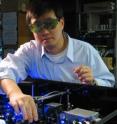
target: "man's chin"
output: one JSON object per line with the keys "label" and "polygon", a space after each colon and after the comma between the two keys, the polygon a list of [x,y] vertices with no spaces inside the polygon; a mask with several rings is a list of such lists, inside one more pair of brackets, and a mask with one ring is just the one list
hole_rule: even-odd
{"label": "man's chin", "polygon": [[47,40],[43,40],[42,43],[45,44],[47,43]]}

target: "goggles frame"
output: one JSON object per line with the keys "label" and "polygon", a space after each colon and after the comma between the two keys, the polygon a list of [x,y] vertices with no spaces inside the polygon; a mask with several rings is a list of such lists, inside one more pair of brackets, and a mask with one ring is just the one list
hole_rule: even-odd
{"label": "goggles frame", "polygon": [[31,32],[36,33],[37,33],[41,32],[44,28],[48,30],[50,30],[54,29],[57,25],[59,20],[57,18],[53,19],[55,18],[50,18],[48,19],[47,19],[43,21],[38,20],[34,22],[36,23],[32,24],[29,24],[29,29],[30,27]]}

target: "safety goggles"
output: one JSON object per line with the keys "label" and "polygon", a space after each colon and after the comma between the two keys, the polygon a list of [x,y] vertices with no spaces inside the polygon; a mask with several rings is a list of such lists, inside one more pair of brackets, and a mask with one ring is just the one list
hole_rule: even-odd
{"label": "safety goggles", "polygon": [[48,19],[47,19],[43,21],[37,20],[34,24],[30,24],[29,27],[31,31],[31,32],[35,33],[39,33],[40,32],[44,29],[50,30],[55,28],[56,27],[58,23],[58,19],[54,19],[50,18]]}

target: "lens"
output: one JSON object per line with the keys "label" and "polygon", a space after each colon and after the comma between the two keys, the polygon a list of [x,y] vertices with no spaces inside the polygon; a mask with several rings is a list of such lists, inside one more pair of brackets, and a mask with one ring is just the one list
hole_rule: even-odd
{"label": "lens", "polygon": [[39,32],[44,28],[44,24],[40,22],[36,22],[33,24],[29,25],[29,27],[32,33],[33,32],[38,33]]}
{"label": "lens", "polygon": [[45,21],[45,24],[44,28],[49,29],[47,30],[53,29],[57,26],[58,22],[58,19],[49,19]]}
{"label": "lens", "polygon": [[39,32],[39,30],[37,26],[33,24],[34,25],[30,25],[29,27],[31,31],[32,32],[36,32],[34,33]]}

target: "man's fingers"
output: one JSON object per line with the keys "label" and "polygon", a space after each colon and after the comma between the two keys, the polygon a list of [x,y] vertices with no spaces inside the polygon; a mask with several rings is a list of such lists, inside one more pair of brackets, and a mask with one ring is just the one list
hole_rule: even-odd
{"label": "man's fingers", "polygon": [[17,114],[21,112],[20,111],[19,107],[17,103],[18,102],[14,100],[14,101],[11,102],[10,100],[10,104],[14,109]]}
{"label": "man's fingers", "polygon": [[25,107],[27,114],[28,119],[31,124],[33,121],[33,111],[32,113],[33,109],[31,105],[31,102],[29,102]]}
{"label": "man's fingers", "polygon": [[74,72],[80,75],[81,74],[89,71],[90,70],[89,67],[81,65],[80,66],[74,69]]}
{"label": "man's fingers", "polygon": [[88,68],[90,67],[83,65],[81,65],[77,67],[74,69],[74,71],[77,75],[78,79],[82,82],[80,83],[84,82],[88,82],[88,83],[92,82],[93,78],[93,74],[91,68]]}
{"label": "man's fingers", "polygon": [[75,68],[74,69],[74,73],[77,73],[81,70],[82,66],[81,64],[80,66],[79,66]]}
{"label": "man's fingers", "polygon": [[10,97],[9,96],[11,106],[15,109],[14,110],[17,114],[21,112],[24,120],[26,120],[30,122],[33,122],[33,120],[36,121],[38,121],[38,114],[36,105],[32,97],[33,96],[22,94],[24,93],[18,93],[20,94],[16,93],[18,94],[9,95]]}
{"label": "man's fingers", "polygon": [[23,104],[24,102],[23,107],[21,102],[20,101],[19,105],[23,114],[24,119],[29,121],[30,123],[34,121],[33,120],[37,121],[38,119],[38,115],[36,106],[33,100],[30,96],[27,96],[27,100],[23,100]]}
{"label": "man's fingers", "polygon": [[24,105],[22,101],[19,101],[18,103],[20,110],[22,113],[24,120],[28,120],[28,116],[25,104]]}
{"label": "man's fingers", "polygon": [[31,100],[32,104],[31,102],[32,110],[32,114],[34,118],[35,121],[39,120],[38,119],[38,114],[36,105],[33,100],[32,102]]}

